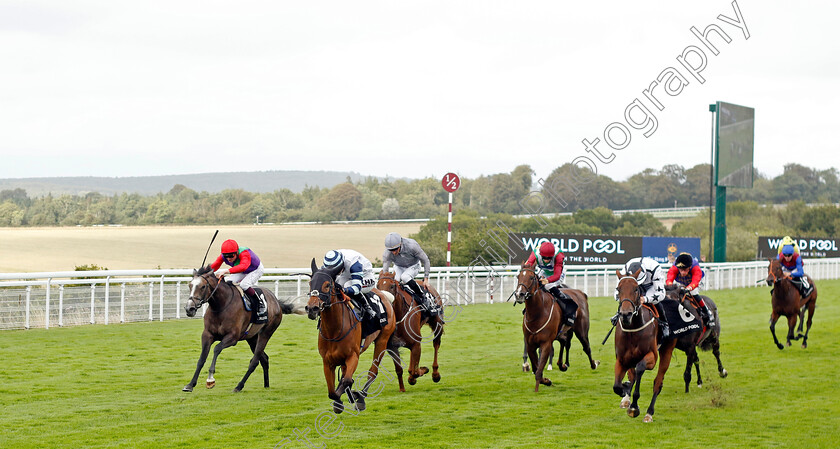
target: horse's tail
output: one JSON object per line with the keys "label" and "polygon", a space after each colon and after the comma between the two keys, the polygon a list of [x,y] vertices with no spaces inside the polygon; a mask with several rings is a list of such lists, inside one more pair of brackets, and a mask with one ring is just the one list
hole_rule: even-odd
{"label": "horse's tail", "polygon": [[304,315],[308,312],[305,311],[305,304],[297,300],[299,299],[294,297],[287,300],[282,300],[278,298],[278,303],[283,314],[293,314]]}

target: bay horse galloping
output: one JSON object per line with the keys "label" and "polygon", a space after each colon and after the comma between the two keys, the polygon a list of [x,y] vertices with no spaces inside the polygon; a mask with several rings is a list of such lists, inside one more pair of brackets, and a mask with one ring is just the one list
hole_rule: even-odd
{"label": "bay horse galloping", "polygon": [[[640,396],[640,380],[646,370],[651,370],[656,366],[657,358],[661,358],[657,375],[654,381],[653,395],[645,416],[644,422],[652,422],[655,402],[662,389],[664,376],[670,364],[672,353],[677,343],[677,339],[666,340],[657,352],[658,338],[658,326],[651,306],[643,305],[641,299],[642,295],[637,279],[641,270],[623,277],[621,271],[616,269],[616,274],[619,280],[616,289],[619,302],[617,327],[615,333],[615,350],[616,354],[615,375],[613,389],[616,394],[622,397],[621,408],[628,408],[628,415],[636,418],[639,414],[638,400]],[[633,390],[632,404],[630,402],[630,391]],[[628,382],[622,382],[626,373]]]}
{"label": "bay horse galloping", "polygon": [[[778,259],[770,258],[766,282],[768,286],[772,286],[771,297],[772,311],[770,321],[770,328],[775,344],[781,351],[784,347],[777,338],[775,331],[775,326],[779,317],[783,315],[787,317],[789,329],[786,340],[787,346],[791,346],[791,340],[803,339],[802,348],[807,348],[808,333],[811,329],[817,295],[817,289],[810,276],[806,276],[813,289],[807,297],[802,297],[788,274],[783,271],[782,266]],[[808,311],[807,328],[804,335],[802,333],[805,309]],[[794,330],[798,318],[800,319],[798,335],[794,338]]]}
{"label": "bay horse galloping", "polygon": [[[318,349],[323,361],[323,368],[328,390],[328,397],[333,400],[333,409],[336,414],[344,412],[344,407],[341,397],[347,391],[349,401],[355,405],[357,410],[362,411],[366,408],[365,400],[369,387],[374,381],[379,371],[379,365],[384,358],[389,340],[395,328],[394,311],[392,305],[393,298],[389,293],[373,290],[379,297],[387,317],[387,324],[383,325],[382,329],[371,334],[364,341],[365,350],[371,341],[375,341],[373,363],[367,374],[367,379],[363,388],[359,391],[351,390],[362,349],[362,324],[352,308],[349,298],[343,293],[342,287],[335,283],[336,271],[318,268],[313,258],[311,268],[310,297],[306,309],[311,320],[319,318]],[[336,389],[336,370],[340,366],[341,378]]]}
{"label": "bay horse galloping", "polygon": [[[561,290],[575,301],[578,306],[574,328],[560,334],[562,319],[562,309],[552,294],[541,288],[539,277],[533,264],[523,263],[517,277],[517,286],[514,293],[516,303],[525,304],[522,327],[528,354],[535,377],[535,392],[537,392],[540,384],[551,386],[552,382],[542,375],[554,341],[559,339],[562,348],[569,348],[572,332],[576,335],[589,359],[591,369],[596,369],[600,362],[593,361],[588,337],[589,319],[587,295],[579,290],[566,288]],[[557,362],[562,363],[562,352]],[[564,372],[567,366],[561,366]],[[541,350],[538,358],[537,349]]]}
{"label": "bay horse galloping", "polygon": [[[393,350],[393,354],[399,355],[399,347],[407,347],[410,352],[410,357],[408,383],[415,386],[416,379],[429,372],[429,368],[419,366],[423,341],[424,341],[421,331],[422,325],[427,325],[433,332],[433,337],[434,358],[432,366],[432,378],[434,382],[439,382],[441,378],[439,371],[438,354],[442,336],[444,322],[441,315],[436,315],[429,318],[422,316],[421,310],[413,296],[404,289],[395,278],[395,273],[382,271],[377,284],[378,289],[391,294],[394,298],[393,306],[396,322],[396,328],[390,339],[389,348]],[[395,365],[400,391],[405,392],[402,367],[398,360]],[[439,293],[430,285],[428,289],[433,296],[441,310],[443,306]]]}
{"label": "bay horse galloping", "polygon": [[201,337],[201,352],[194,375],[190,381],[182,390],[186,392],[192,392],[214,341],[221,341],[215,346],[214,354],[206,383],[207,389],[215,386],[214,372],[217,359],[223,349],[235,345],[242,340],[247,340],[253,353],[247,372],[233,391],[239,392],[258,364],[262,366],[264,377],[264,387],[269,388],[269,358],[265,351],[266,344],[282,321],[283,314],[296,313],[303,314],[303,310],[296,310],[292,304],[280,303],[269,289],[261,289],[266,302],[268,321],[263,324],[250,324],[252,312],[246,310],[239,290],[229,283],[220,281],[208,265],[198,270],[194,270],[190,286],[190,295],[185,308],[187,316],[194,317],[198,309],[206,302],[209,306],[204,315],[204,330]]}
{"label": "bay horse galloping", "polygon": [[[706,322],[701,332],[692,332],[682,336],[678,339],[676,348],[685,352],[687,356],[687,364],[684,372],[685,392],[688,393],[692,377],[691,370],[693,364],[697,375],[697,386],[702,387],[703,383],[700,370],[699,355],[695,349],[699,347],[705,351],[712,350],[717,362],[717,366],[720,377],[725,378],[728,374],[722,365],[720,357],[720,343],[719,339],[721,327],[718,311],[716,305],[712,299],[703,295],[698,295],[703,301],[714,318],[714,326],[709,326]],[[691,297],[690,293],[677,283],[666,287],[666,297],[670,300],[676,301],[687,311],[702,323],[701,314],[697,305]]]}

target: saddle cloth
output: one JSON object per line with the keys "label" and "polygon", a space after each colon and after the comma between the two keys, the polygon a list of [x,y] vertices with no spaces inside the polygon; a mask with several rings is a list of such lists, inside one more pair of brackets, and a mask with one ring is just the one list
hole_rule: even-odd
{"label": "saddle cloth", "polygon": [[700,331],[702,330],[702,323],[690,311],[685,308],[677,301],[666,299],[661,302],[662,307],[665,312],[671,336],[679,337],[685,334]]}

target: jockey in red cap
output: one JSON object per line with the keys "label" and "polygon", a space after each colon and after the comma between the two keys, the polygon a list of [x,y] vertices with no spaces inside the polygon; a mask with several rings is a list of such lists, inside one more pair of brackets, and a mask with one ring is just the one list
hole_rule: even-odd
{"label": "jockey in red cap", "polygon": [[526,263],[530,265],[536,264],[537,274],[541,276],[540,280],[546,290],[559,300],[563,309],[564,323],[560,333],[563,334],[574,325],[578,305],[567,295],[560,290],[560,288],[566,288],[563,284],[565,277],[564,255],[552,242],[546,241],[541,244],[538,251],[536,250],[530,254]]}

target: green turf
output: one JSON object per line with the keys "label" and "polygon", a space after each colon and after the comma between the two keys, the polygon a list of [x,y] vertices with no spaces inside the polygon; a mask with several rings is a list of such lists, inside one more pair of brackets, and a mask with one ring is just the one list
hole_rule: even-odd
{"label": "green turf", "polygon": [[[629,417],[618,406],[620,398],[612,392],[614,357],[612,339],[601,347],[616,302],[605,298],[591,298],[593,354],[603,363],[591,372],[578,343],[573,344],[570,371],[546,373],[556,384],[534,393],[533,374],[521,373],[521,307],[508,304],[467,306],[447,326],[440,357],[442,381],[435,385],[428,375],[400,394],[394,381],[382,378],[384,392],[368,399],[368,410],[355,417],[346,413],[323,430],[337,432],[328,440],[315,433],[316,417],[331,410],[317,350],[315,323],[301,316],[287,316],[267,348],[272,362],[271,389],[262,389],[262,370],[258,368],[241,394],[230,392],[245,371],[250,352],[244,343],[224,351],[217,366],[216,389],[205,390],[206,365],[194,393],[180,392],[195,368],[202,322],[193,320],[0,332],[0,447],[100,447],[271,448],[289,437],[288,448],[308,447],[293,432],[309,429],[310,447],[358,448],[395,447],[540,447],[836,447],[840,419],[836,367],[840,354],[837,301],[840,281],[819,282],[820,297],[808,349],[801,349],[798,344],[780,351],[774,347],[767,323],[770,312],[768,287],[710,293],[721,309],[723,362],[730,376],[721,380],[710,352],[701,353],[705,387],[683,394],[684,354],[678,353],[665,380],[652,425]],[[645,374],[640,402],[643,414],[650,398],[654,373]],[[431,345],[424,351],[423,364],[431,366]],[[362,356],[366,367],[372,356],[367,352]],[[784,336],[785,324],[776,328]]]}

